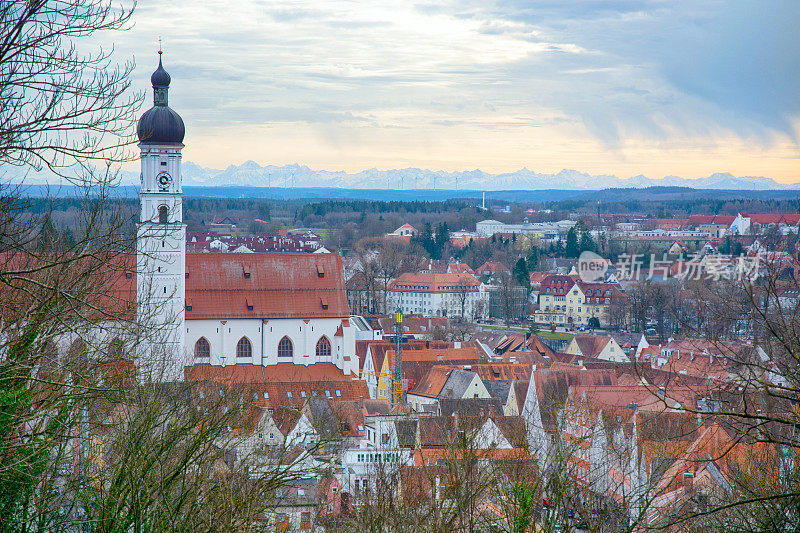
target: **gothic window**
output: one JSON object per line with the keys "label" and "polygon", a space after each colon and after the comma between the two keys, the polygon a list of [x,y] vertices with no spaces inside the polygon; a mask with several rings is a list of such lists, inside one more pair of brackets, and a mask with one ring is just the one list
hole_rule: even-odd
{"label": "gothic window", "polygon": [[159,206],[158,211],[159,219],[159,223],[164,224],[168,223],[168,210],[167,206],[161,205],[163,206]]}
{"label": "gothic window", "polygon": [[210,357],[210,345],[208,341],[203,336],[195,342],[194,353],[195,357]]}
{"label": "gothic window", "polygon": [[317,359],[324,357],[331,357],[331,345],[327,337],[323,335],[319,340],[316,345],[316,355]]}
{"label": "gothic window", "polygon": [[289,358],[293,357],[293,346],[291,340],[285,335],[280,341],[278,347],[278,357],[280,358],[284,357]]}
{"label": "gothic window", "polygon": [[248,358],[252,357],[252,346],[250,341],[246,337],[242,337],[237,343],[236,354],[237,358]]}

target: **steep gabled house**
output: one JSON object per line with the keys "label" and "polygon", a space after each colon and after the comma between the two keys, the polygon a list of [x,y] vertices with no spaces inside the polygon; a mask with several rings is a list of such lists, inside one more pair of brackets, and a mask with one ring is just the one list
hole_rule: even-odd
{"label": "steep gabled house", "polygon": [[589,335],[577,334],[566,348],[565,353],[572,355],[597,358],[609,361],[622,362],[630,361],[629,357],[613,337],[609,336]]}
{"label": "steep gabled house", "polygon": [[407,401],[418,411],[423,411],[426,406],[435,406],[440,400],[451,399],[459,400],[469,398],[490,398],[489,393],[480,378],[476,373],[455,368],[451,369],[436,366],[431,369],[414,390],[410,391],[407,395]]}

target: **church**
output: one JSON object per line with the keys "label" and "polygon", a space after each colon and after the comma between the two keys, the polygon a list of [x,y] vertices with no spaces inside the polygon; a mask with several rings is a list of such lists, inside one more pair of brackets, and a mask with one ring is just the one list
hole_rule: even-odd
{"label": "church", "polygon": [[143,114],[137,125],[141,164],[140,187],[140,215],[137,227],[136,292],[138,316],[162,333],[152,337],[140,350],[158,350],[167,356],[167,380],[182,380],[185,372],[195,365],[260,367],[266,375],[274,365],[299,365],[332,364],[346,376],[358,375],[354,329],[350,324],[341,256],[333,253],[186,253],[186,226],[183,222],[181,174],[181,160],[185,129],[182,119],[168,104],[170,76],[163,67],[159,50],[159,65],[151,77],[154,94],[153,107]]}

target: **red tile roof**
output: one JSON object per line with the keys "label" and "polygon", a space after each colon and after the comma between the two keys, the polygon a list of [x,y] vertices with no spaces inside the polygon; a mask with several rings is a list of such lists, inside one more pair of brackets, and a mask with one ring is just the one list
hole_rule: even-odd
{"label": "red tile roof", "polygon": [[393,291],[427,292],[427,293],[442,292],[457,292],[465,287],[472,291],[476,291],[480,283],[475,277],[470,274],[443,274],[427,272],[421,273],[406,273],[402,274],[389,286],[388,290]]}
{"label": "red tile roof", "polygon": [[575,280],[571,276],[553,274],[546,277],[542,280],[539,292],[542,295],[565,295],[572,287],[575,283]]}
{"label": "red tile roof", "polygon": [[186,319],[253,318],[301,318],[348,317],[350,313],[345,293],[341,257],[337,254],[294,254],[290,253],[240,254],[186,254]]}
{"label": "red tile roof", "polygon": [[794,213],[787,214],[750,214],[742,215],[750,218],[751,224],[757,224],[766,225],[770,224],[796,226],[800,223],[800,214]]}
{"label": "red tile roof", "polygon": [[452,262],[448,264],[448,273],[468,273],[470,274],[475,273],[470,266],[464,263],[456,262]]}
{"label": "red tile roof", "polygon": [[446,383],[448,378],[454,367],[442,365],[438,365],[430,368],[426,374],[417,385],[410,393],[416,395],[435,398],[437,397]]}
{"label": "red tile roof", "polygon": [[488,261],[476,269],[477,272],[482,274],[484,273],[493,274],[499,272],[510,272],[509,268],[503,264],[499,262],[495,261]]}
{"label": "red tile roof", "polygon": [[[348,318],[350,314],[343,277],[342,260],[338,254],[268,253],[227,253],[223,254],[187,253],[185,286],[186,308],[186,319],[234,319],[247,318],[260,319],[283,318]],[[136,294],[136,273],[129,278],[120,271],[114,280],[109,296],[131,298]],[[122,264],[135,264],[135,255],[119,259]]]}
{"label": "red tile roof", "polygon": [[611,337],[605,336],[576,334],[574,339],[582,355],[586,356],[597,357],[611,340]]}
{"label": "red tile roof", "polygon": [[291,363],[280,363],[275,365],[267,366],[244,364],[229,365],[224,367],[206,364],[198,364],[184,368],[187,381],[209,381],[231,383],[291,382],[300,381],[326,381],[349,380],[351,376],[347,376],[331,363],[319,363],[309,366],[295,365]]}

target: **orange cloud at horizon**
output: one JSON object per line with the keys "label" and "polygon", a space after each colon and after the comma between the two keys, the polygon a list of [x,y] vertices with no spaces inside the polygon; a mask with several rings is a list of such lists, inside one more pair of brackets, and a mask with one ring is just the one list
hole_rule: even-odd
{"label": "orange cloud at horizon", "polygon": [[800,182],[800,150],[788,136],[763,141],[743,139],[734,135],[714,138],[692,138],[657,140],[626,139],[617,146],[608,146],[569,127],[531,127],[483,128],[472,125],[422,126],[418,129],[400,126],[386,127],[339,124],[324,126],[301,123],[280,123],[266,125],[243,133],[233,128],[206,135],[192,133],[203,128],[189,128],[183,158],[205,167],[220,169],[252,159],[262,165],[302,164],[316,170],[344,171],[352,173],[371,168],[382,170],[412,167],[434,170],[459,171],[479,169],[492,174],[516,171],[523,167],[542,173],[556,173],[563,169],[573,169],[595,175],[607,174],[625,178],[641,174],[656,179],[671,175],[692,179],[706,177],[717,172],[729,172],[736,176],[764,176],[786,184]]}

